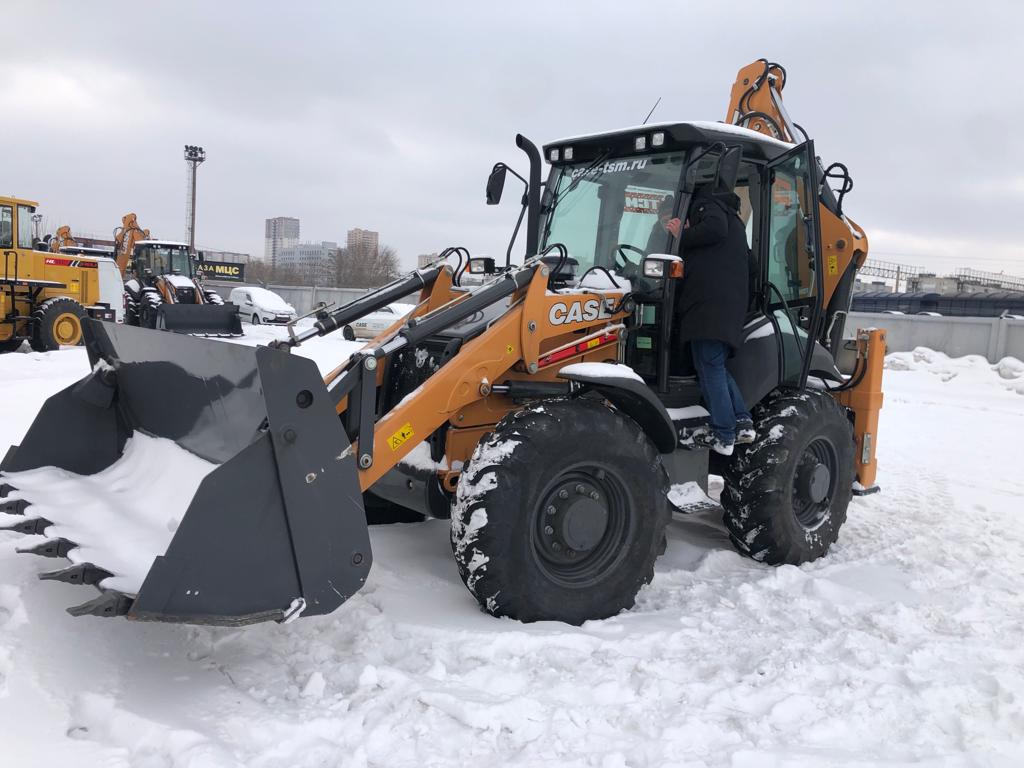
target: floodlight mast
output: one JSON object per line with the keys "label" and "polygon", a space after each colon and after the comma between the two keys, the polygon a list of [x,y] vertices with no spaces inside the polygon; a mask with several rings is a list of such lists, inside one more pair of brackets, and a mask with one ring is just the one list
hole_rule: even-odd
{"label": "floodlight mast", "polygon": [[190,253],[195,253],[195,222],[196,200],[197,166],[206,160],[205,150],[201,147],[194,145],[184,145],[184,155],[188,168],[188,196],[186,230]]}

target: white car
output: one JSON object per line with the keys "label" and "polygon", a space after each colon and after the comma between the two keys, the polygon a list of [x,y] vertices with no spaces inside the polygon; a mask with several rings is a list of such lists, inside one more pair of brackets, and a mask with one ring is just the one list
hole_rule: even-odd
{"label": "white car", "polygon": [[399,303],[393,303],[358,319],[350,324],[356,338],[373,338],[390,326],[413,309],[414,305]]}
{"label": "white car", "polygon": [[297,315],[295,308],[286,302],[277,294],[270,290],[258,287],[240,287],[231,289],[229,300],[238,306],[240,317],[254,325],[265,323],[272,324],[285,324],[295,319]]}

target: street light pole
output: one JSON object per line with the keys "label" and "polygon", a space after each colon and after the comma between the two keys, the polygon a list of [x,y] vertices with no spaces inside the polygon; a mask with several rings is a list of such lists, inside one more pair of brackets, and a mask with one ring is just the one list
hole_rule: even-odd
{"label": "street light pole", "polygon": [[190,253],[195,253],[195,220],[197,176],[197,166],[205,161],[206,157],[203,147],[192,145],[185,145],[184,155],[189,171],[189,199],[187,228]]}

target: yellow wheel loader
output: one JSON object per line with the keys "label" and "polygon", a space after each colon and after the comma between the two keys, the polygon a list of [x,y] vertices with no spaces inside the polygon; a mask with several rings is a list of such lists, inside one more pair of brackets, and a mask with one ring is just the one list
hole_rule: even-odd
{"label": "yellow wheel loader", "polygon": [[[34,241],[32,218],[38,203],[10,197],[0,197],[0,250],[4,269],[0,277],[0,352],[17,350],[26,340],[36,352],[55,350],[62,346],[81,344],[83,339],[82,324],[87,317],[114,321],[117,306],[121,303],[120,281],[114,261],[109,258],[52,252],[49,246]],[[70,240],[70,230],[63,226],[54,242]]]}
{"label": "yellow wheel loader", "polygon": [[[330,613],[363,587],[372,559],[364,508],[389,505],[451,520],[451,544],[459,573],[482,609],[497,616],[578,623],[630,609],[666,544],[664,531],[674,503],[685,509],[713,472],[725,478],[720,507],[736,550],[765,563],[803,563],[825,555],[838,535],[853,496],[877,490],[875,456],[885,335],[877,329],[843,333],[854,275],[867,253],[867,238],[842,210],[849,174],[825,168],[781,108],[782,69],[764,60],[740,71],[727,123],[673,122],[563,139],[542,148],[550,167],[543,185],[541,152],[522,135],[515,140],[527,156],[525,256],[520,265],[471,258],[464,247],[445,251],[459,266],[436,262],[340,308],[274,346],[253,349],[126,326],[87,324],[91,375],[48,400],[20,446],[12,448],[3,463],[7,509],[19,530],[44,536],[25,550],[76,562],[42,577],[98,587],[101,594],[70,612],[132,619],[233,625]],[[697,381],[678,348],[675,297],[686,278],[686,253],[658,223],[657,209],[671,196],[676,216],[685,216],[695,189],[706,183],[739,195],[751,247],[753,284],[743,343],[728,365],[754,415],[757,438],[728,457],[680,447],[679,430],[706,418]],[[139,433],[165,438],[216,466],[201,482],[167,548],[155,551],[140,588],[121,590],[111,565],[75,554],[87,544],[58,535],[68,520],[50,521],[18,486],[44,465],[90,476],[120,462],[128,438]],[[417,308],[321,378],[313,362],[288,352],[315,337],[329,334],[418,288]],[[499,162],[487,181],[487,203],[499,203],[508,168]],[[480,285],[461,287],[465,272],[483,279]]]}
{"label": "yellow wheel loader", "polygon": [[200,335],[237,336],[242,334],[237,305],[224,302],[221,296],[204,285],[199,263],[186,243],[151,239],[149,230],[143,230],[138,224],[136,213],[130,213],[122,217],[122,225],[114,231],[116,259],[124,278],[125,323],[148,328]]}

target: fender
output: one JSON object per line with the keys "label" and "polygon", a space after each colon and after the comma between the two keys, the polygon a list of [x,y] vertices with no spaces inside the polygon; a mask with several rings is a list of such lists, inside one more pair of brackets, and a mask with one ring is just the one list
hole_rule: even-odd
{"label": "fender", "polygon": [[589,375],[585,373],[565,373],[559,372],[557,376],[577,383],[585,390],[592,390],[598,392],[616,407],[635,421],[641,427],[661,453],[666,454],[674,452],[677,448],[678,436],[674,425],[664,406],[647,384],[630,376],[617,377]]}

